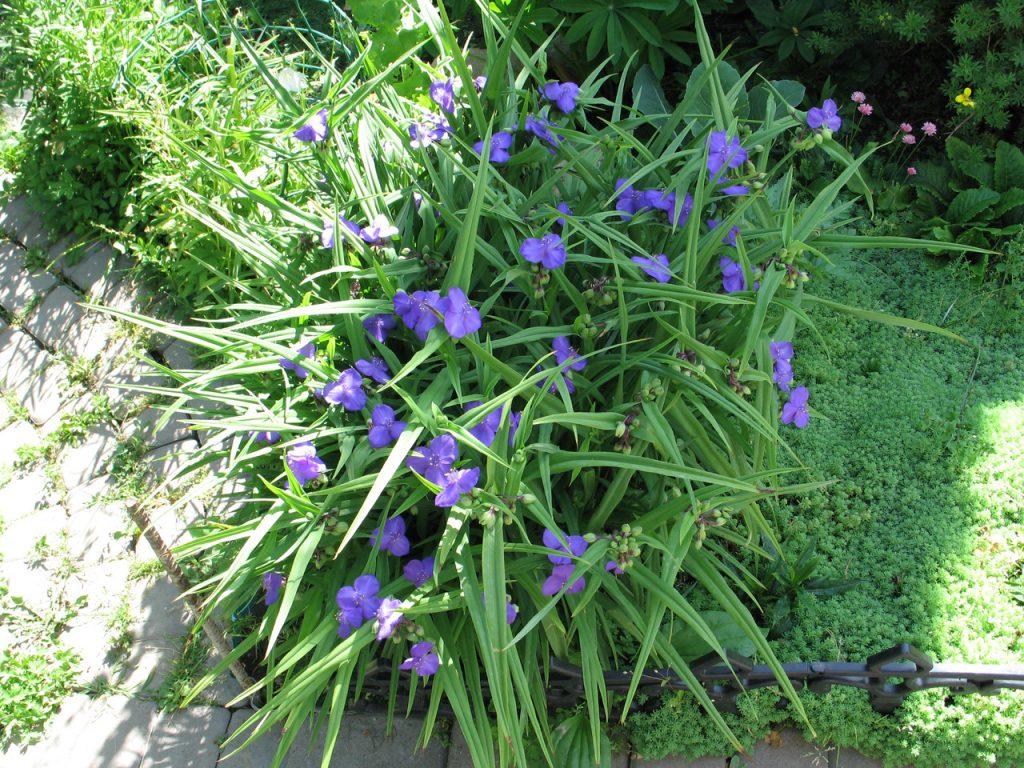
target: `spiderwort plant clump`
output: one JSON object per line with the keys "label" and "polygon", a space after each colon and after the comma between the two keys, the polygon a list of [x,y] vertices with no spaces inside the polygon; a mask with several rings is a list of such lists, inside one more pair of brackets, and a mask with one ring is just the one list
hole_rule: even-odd
{"label": "spiderwort plant clump", "polygon": [[[721,124],[693,115],[693,134],[682,136],[640,116],[610,127],[588,111],[598,97],[595,82],[559,83],[527,69],[512,80],[496,65],[479,97],[450,39],[437,34],[434,83],[411,95],[370,71],[323,73],[331,88],[331,140],[311,152],[284,132],[254,131],[274,168],[287,162],[288,175],[257,191],[240,185],[249,207],[237,214],[209,201],[254,270],[242,282],[248,299],[227,305],[203,333],[204,343],[222,350],[226,363],[187,381],[184,402],[201,392],[225,407],[197,458],[224,461],[226,476],[253,480],[244,505],[218,519],[217,546],[246,547],[247,562],[210,576],[212,608],[230,613],[262,590],[266,572],[289,574],[272,612],[243,642],[292,660],[285,676],[268,666],[264,686],[277,689],[257,715],[265,727],[305,716],[323,693],[379,661],[404,687],[414,674],[440,696],[472,694],[456,704],[475,763],[492,761],[492,717],[502,764],[525,764],[524,727],[553,762],[543,702],[545,661],[553,652],[597,668],[605,658],[624,665],[622,650],[597,625],[612,615],[629,637],[653,637],[644,665],[669,668],[678,662],[670,623],[651,626],[653,611],[704,635],[710,631],[676,587],[681,579],[735,617],[761,659],[776,660],[741,597],[722,589],[714,576],[729,568],[720,553],[766,535],[763,499],[789,492],[772,443],[788,426],[809,427],[808,392],[793,378],[793,353],[766,346],[788,336],[813,254],[871,242],[829,231],[825,218],[839,189],[827,187],[802,216],[784,181],[809,126],[791,115],[763,125],[747,119],[738,134],[731,103],[712,87],[704,92]],[[697,498],[737,511],[719,525],[701,526]],[[325,245],[299,258],[285,246],[298,227]],[[290,437],[284,444],[253,441],[252,433],[275,430]],[[295,125],[302,116],[283,98],[279,108]],[[295,338],[316,339],[283,358]],[[486,708],[483,689],[506,692]],[[267,211],[266,224],[252,225],[255,210]],[[500,44],[502,27],[487,27]],[[523,126],[517,137],[500,126]]]}

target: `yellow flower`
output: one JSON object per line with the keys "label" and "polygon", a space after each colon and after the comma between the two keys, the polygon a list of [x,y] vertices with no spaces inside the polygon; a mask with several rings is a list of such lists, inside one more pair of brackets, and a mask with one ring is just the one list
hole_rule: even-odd
{"label": "yellow flower", "polygon": [[968,108],[974,108],[975,104],[974,100],[970,98],[972,94],[972,89],[969,87],[965,87],[962,93],[957,95],[955,98],[956,103]]}

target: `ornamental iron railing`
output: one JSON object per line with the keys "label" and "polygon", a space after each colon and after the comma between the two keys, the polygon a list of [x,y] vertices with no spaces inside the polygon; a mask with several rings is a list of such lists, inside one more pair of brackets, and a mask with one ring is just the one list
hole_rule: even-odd
{"label": "ornamental iron railing", "polygon": [[[782,664],[785,674],[798,690],[826,692],[836,685],[866,689],[872,707],[880,713],[891,714],[915,691],[943,687],[953,694],[975,694],[988,695],[1004,690],[1024,690],[1024,665],[936,664],[925,654],[909,644],[902,644],[867,658],[867,662],[799,662]],[[689,669],[720,711],[737,711],[737,695],[747,691],[777,685],[775,674],[768,665],[755,663],[747,657],[727,652],[728,665],[717,654],[711,654],[693,662]],[[582,671],[578,666],[551,658],[546,700],[551,708],[572,707],[582,700],[585,694]],[[690,684],[669,670],[651,670],[642,675],[636,691],[655,707],[665,691],[690,690]],[[370,670],[363,683],[363,693],[385,697],[393,691],[398,695],[398,707],[405,708],[409,702],[400,685],[393,690],[390,667],[379,666]],[[633,682],[633,673],[617,671],[604,672],[606,688],[611,692],[625,694]],[[422,688],[413,696],[412,709],[426,707],[427,698]],[[784,698],[778,706],[786,706]]]}

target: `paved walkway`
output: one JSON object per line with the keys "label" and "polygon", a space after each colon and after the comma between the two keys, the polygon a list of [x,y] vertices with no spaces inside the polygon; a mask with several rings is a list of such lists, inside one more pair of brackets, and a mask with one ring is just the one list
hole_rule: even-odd
{"label": "paved walkway", "polygon": [[[118,254],[102,243],[76,248],[70,240],[54,242],[22,200],[14,200],[0,211],[0,470],[0,588],[0,649],[26,647],[26,634],[7,617],[16,613],[80,656],[78,684],[37,744],[9,747],[0,757],[3,768],[212,768],[233,749],[220,746],[252,713],[230,705],[241,689],[231,678],[221,678],[194,707],[165,713],[160,709],[211,663],[196,649],[189,613],[128,514],[128,505],[144,497],[155,528],[169,545],[187,537],[186,525],[204,514],[202,506],[177,504],[174,482],[153,498],[145,489],[173,477],[198,445],[195,433],[179,420],[160,425],[160,413],[120,385],[156,382],[146,356],[180,370],[193,364],[181,343],[157,342],[82,306],[91,302],[139,312],[153,309],[143,287],[132,283]],[[397,719],[395,736],[386,738],[384,717],[354,713],[346,718],[331,768],[472,768],[461,734],[433,739],[424,752],[414,751],[420,721]],[[797,733],[785,733],[770,746],[762,743],[745,764],[759,768],[836,767],[836,755],[805,743]],[[223,763],[230,768],[270,768],[278,739],[268,734]],[[620,754],[614,768],[727,768],[729,757],[651,761]],[[321,751],[301,735],[285,764],[290,768],[320,767]],[[846,752],[838,763],[843,768],[865,768],[879,764]]]}

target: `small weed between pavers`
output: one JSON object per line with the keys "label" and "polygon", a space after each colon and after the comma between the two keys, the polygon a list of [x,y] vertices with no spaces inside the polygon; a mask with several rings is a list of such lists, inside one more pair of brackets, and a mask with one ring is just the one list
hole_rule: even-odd
{"label": "small weed between pavers", "polygon": [[134,641],[134,633],[132,629],[134,622],[134,618],[131,608],[129,592],[123,592],[117,606],[107,619],[106,627],[108,632],[107,649],[110,656],[120,658],[127,656]]}
{"label": "small weed between pavers", "polygon": [[50,266],[51,262],[46,249],[39,246],[34,246],[27,249],[25,255],[24,260],[26,268],[30,270],[45,270]]}
{"label": "small weed between pavers", "polygon": [[24,466],[45,460],[53,466],[61,450],[66,447],[75,447],[83,441],[92,427],[104,423],[111,422],[113,418],[108,396],[104,394],[93,395],[90,407],[85,410],[62,414],[58,428],[46,436],[40,444],[17,449],[19,464]]}
{"label": "small weed between pavers", "polygon": [[22,309],[16,312],[11,315],[11,325],[20,327],[25,325],[27,319],[39,304],[41,304],[43,299],[43,295],[37,294],[30,298]]}
{"label": "small weed between pavers", "polygon": [[140,437],[132,437],[118,444],[109,460],[109,470],[114,483],[114,490],[98,498],[104,503],[131,498],[143,497],[147,491],[146,475],[147,465],[144,458],[148,447]]}
{"label": "small weed between pavers", "polygon": [[181,638],[181,648],[168,675],[157,690],[155,700],[159,709],[166,711],[180,709],[187,694],[195,685],[199,677],[205,673],[210,650],[200,636],[189,634]]}
{"label": "small weed between pavers", "polygon": [[14,415],[16,419],[26,421],[30,420],[30,414],[28,410],[17,398],[14,392],[5,390],[2,394],[3,400]]}
{"label": "small weed between pavers", "polygon": [[162,563],[156,559],[136,559],[131,563],[129,573],[129,580],[136,581],[146,579],[150,577],[164,575],[164,568]]}
{"label": "small weed between pavers", "polygon": [[99,357],[87,358],[57,352],[54,357],[67,368],[67,379],[69,384],[88,389],[95,387],[98,379]]}

